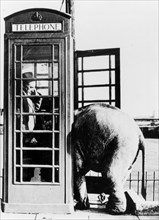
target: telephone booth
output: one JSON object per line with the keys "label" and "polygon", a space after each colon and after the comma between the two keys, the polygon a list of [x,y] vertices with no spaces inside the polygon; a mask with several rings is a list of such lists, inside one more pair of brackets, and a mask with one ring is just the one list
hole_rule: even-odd
{"label": "telephone booth", "polygon": [[41,212],[56,213],[69,213],[73,211],[72,182],[72,168],[70,139],[69,135],[73,118],[73,53],[73,40],[71,28],[71,18],[69,14],[63,13],[55,10],[39,9],[30,9],[18,12],[5,18],[5,62],[4,85],[4,170],[3,197],[2,206],[4,212],[21,213],[37,213]]}

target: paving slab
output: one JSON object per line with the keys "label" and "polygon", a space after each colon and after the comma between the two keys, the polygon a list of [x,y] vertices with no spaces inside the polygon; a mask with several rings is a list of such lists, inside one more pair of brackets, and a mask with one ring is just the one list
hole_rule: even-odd
{"label": "paving slab", "polygon": [[0,220],[36,220],[36,218],[37,214],[20,214],[6,213],[1,212],[0,215]]}
{"label": "paving slab", "polygon": [[154,216],[139,216],[139,220],[159,220],[159,215],[157,216],[158,215]]}
{"label": "paving slab", "polygon": [[67,219],[72,220],[101,220],[99,219],[108,220],[138,220],[140,219],[136,216],[130,215],[110,215],[105,213],[101,211],[92,210],[91,208],[91,210],[77,211],[72,214],[63,215],[49,214],[38,214],[36,218],[36,220],[63,220]]}

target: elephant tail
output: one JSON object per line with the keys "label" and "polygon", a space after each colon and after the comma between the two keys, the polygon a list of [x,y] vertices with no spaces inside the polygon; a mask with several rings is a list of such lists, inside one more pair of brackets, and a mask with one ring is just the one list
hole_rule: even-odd
{"label": "elephant tail", "polygon": [[140,133],[139,136],[139,150],[141,150],[142,154],[142,180],[141,193],[144,199],[146,199],[146,192],[145,177],[145,143],[144,138],[142,133]]}

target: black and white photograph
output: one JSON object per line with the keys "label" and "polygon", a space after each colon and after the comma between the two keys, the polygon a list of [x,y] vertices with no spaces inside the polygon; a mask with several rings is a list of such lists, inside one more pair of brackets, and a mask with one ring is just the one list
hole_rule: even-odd
{"label": "black and white photograph", "polygon": [[158,220],[159,216],[159,71],[158,67],[159,57],[159,0],[31,0],[0,0],[0,46],[1,50],[0,65],[0,220],[52,220],[79,219],[142,220]]}

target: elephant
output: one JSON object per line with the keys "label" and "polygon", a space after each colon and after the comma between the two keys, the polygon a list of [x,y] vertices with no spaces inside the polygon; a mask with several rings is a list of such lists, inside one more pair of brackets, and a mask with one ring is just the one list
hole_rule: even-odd
{"label": "elephant", "polygon": [[88,209],[90,206],[88,196],[85,176],[87,172],[91,170],[96,172],[100,172],[109,193],[109,197],[106,206],[106,212],[114,214],[120,214],[125,212],[127,207],[127,203],[123,187],[126,180],[129,175],[136,160],[140,149],[142,152],[142,195],[145,195],[144,177],[145,157],[145,144],[143,135],[136,123],[130,116],[118,108],[104,103],[100,103],[96,104],[91,104],[75,110],[75,117],[72,126],[71,136],[73,149],[73,162],[74,184],[74,197],[77,202],[74,209]]}

